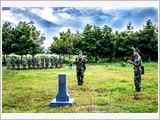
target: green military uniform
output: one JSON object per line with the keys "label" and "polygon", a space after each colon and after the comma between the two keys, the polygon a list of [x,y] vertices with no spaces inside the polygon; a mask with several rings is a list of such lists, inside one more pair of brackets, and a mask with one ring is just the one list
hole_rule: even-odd
{"label": "green military uniform", "polygon": [[28,68],[29,69],[31,69],[32,61],[33,60],[29,57],[27,60]]}
{"label": "green military uniform", "polygon": [[35,69],[36,67],[36,58],[34,56],[32,59],[32,68]]}
{"label": "green military uniform", "polygon": [[[134,82],[135,88],[137,92],[140,92],[141,88],[141,76],[142,72],[141,68],[142,64],[142,60],[140,55],[136,56],[134,61],[130,63],[134,65]],[[139,52],[139,50],[138,49],[134,49],[134,52]]]}
{"label": "green military uniform", "polygon": [[51,68],[53,68],[54,62],[53,60],[55,59],[52,57],[50,58]]}
{"label": "green military uniform", "polygon": [[37,69],[39,69],[41,64],[41,61],[39,57],[37,57],[36,60]]}
{"label": "green military uniform", "polygon": [[19,57],[16,59],[17,70],[20,70],[21,61]]}
{"label": "green military uniform", "polygon": [[10,69],[11,64],[11,60],[9,56],[7,56],[6,61],[7,69]]}
{"label": "green military uniform", "polygon": [[44,57],[42,57],[41,60],[41,68],[44,68]]}
{"label": "green military uniform", "polygon": [[[86,71],[85,58],[84,57],[80,57],[78,56],[75,60],[76,65],[76,69],[77,75],[78,85],[83,85],[83,84],[84,80],[83,82],[84,75],[85,69]],[[79,54],[82,54],[82,52],[79,52]]]}
{"label": "green military uniform", "polygon": [[22,58],[22,63],[23,69],[26,69],[27,61],[25,57]]}
{"label": "green military uniform", "polygon": [[46,56],[45,61],[45,67],[48,68],[49,66],[49,60],[48,56]]}
{"label": "green military uniform", "polygon": [[15,70],[15,59],[12,55],[11,62],[11,68],[12,66],[11,70]]}

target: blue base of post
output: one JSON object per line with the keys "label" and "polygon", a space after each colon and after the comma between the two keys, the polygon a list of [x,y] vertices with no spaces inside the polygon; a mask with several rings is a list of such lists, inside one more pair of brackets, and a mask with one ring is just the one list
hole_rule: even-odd
{"label": "blue base of post", "polygon": [[74,102],[74,98],[69,98],[69,101],[56,101],[56,97],[52,102],[51,100],[50,106],[53,107],[59,107],[69,105],[69,106],[73,106]]}

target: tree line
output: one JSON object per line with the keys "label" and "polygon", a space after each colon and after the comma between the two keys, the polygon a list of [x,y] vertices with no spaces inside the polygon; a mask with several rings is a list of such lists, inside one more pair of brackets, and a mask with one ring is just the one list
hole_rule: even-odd
{"label": "tree line", "polygon": [[[77,31],[74,34],[69,28],[67,31],[63,31],[59,33],[59,37],[54,35],[53,41],[48,49],[49,53],[54,53],[63,55],[68,55],[69,59],[71,55],[77,54],[79,50],[82,50],[84,55],[86,55],[88,60],[91,62],[111,62],[118,61],[123,59],[124,60],[132,57],[134,47],[139,47],[143,61],[158,61],[158,27],[152,23],[151,19],[148,19],[142,29],[138,31],[134,31],[134,27],[130,21],[126,26],[126,30],[120,32],[118,31],[113,31],[111,27],[104,25],[103,27],[87,24],[82,32]],[[24,22],[20,21],[16,26],[11,25],[9,22],[5,22],[2,27],[2,55],[8,55],[12,53],[23,56],[29,54],[33,56],[37,54],[44,53],[44,49],[43,44],[46,39],[45,34],[36,28],[33,21],[29,22]]]}

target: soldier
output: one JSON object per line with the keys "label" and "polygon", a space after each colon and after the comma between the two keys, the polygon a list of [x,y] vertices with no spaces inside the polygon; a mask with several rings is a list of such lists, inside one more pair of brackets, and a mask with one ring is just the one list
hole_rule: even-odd
{"label": "soldier", "polygon": [[41,68],[44,68],[44,57],[42,55],[41,60]]}
{"label": "soldier", "polygon": [[40,57],[37,57],[36,59],[37,69],[39,69],[41,64],[41,62]]}
{"label": "soldier", "polygon": [[139,56],[139,52],[140,52],[138,48],[135,48],[133,52],[133,53],[135,57],[135,59],[133,63],[131,60],[128,60],[126,61],[132,64],[133,64],[134,68],[134,82],[135,88],[137,92],[140,92],[141,88],[141,79],[142,69],[141,71],[142,61],[140,54]]}
{"label": "soldier", "polygon": [[11,64],[11,60],[9,56],[8,57],[7,55],[6,60],[7,69],[10,69]]}
{"label": "soldier", "polygon": [[48,68],[49,66],[49,59],[47,55],[45,58],[45,67]]}
{"label": "soldier", "polygon": [[86,67],[85,62],[86,62],[84,57],[82,56],[82,52],[80,51],[77,58],[75,59],[76,69],[77,75],[78,85],[83,85],[84,71],[85,73]]}
{"label": "soldier", "polygon": [[15,70],[15,60],[14,56],[12,56],[11,61],[11,68],[12,66],[11,70]]}
{"label": "soldier", "polygon": [[33,55],[32,62],[32,68],[35,69],[36,67],[36,59]]}
{"label": "soldier", "polygon": [[19,56],[16,60],[17,70],[20,70],[21,61]]}
{"label": "soldier", "polygon": [[22,63],[23,69],[26,69],[27,61],[25,57],[22,58]]}
{"label": "soldier", "polygon": [[28,69],[31,69],[32,61],[31,57],[29,56],[28,60],[27,58]]}

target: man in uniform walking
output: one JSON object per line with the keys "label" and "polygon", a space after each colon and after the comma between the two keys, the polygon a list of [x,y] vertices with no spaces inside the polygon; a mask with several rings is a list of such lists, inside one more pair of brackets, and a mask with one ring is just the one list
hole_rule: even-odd
{"label": "man in uniform walking", "polygon": [[135,48],[133,52],[134,56],[135,56],[135,60],[132,62],[131,60],[127,60],[127,62],[128,62],[132,64],[133,64],[134,68],[133,66],[134,70],[134,82],[135,88],[137,92],[140,92],[141,88],[141,79],[142,69],[141,71],[142,61],[140,54],[139,56],[139,52],[140,52],[138,48]]}
{"label": "man in uniform walking", "polygon": [[83,82],[84,77],[84,73],[86,69],[86,67],[85,63],[86,63],[85,59],[82,55],[82,53],[80,50],[78,56],[75,60],[76,68],[76,69],[78,84],[79,85],[83,85],[84,80]]}

